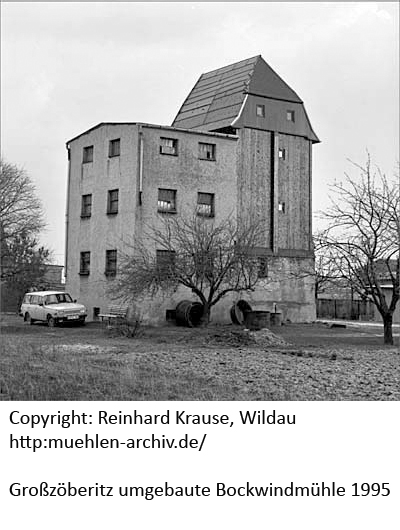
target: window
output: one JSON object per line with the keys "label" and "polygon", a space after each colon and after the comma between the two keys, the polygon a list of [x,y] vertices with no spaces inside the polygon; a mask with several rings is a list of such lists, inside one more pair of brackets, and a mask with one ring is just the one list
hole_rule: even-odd
{"label": "window", "polygon": [[287,110],[287,120],[293,122],[295,121],[295,112],[292,110]]}
{"label": "window", "polygon": [[167,138],[161,137],[160,140],[160,154],[164,154],[177,156],[178,154],[178,140],[176,139]]}
{"label": "window", "polygon": [[94,147],[92,146],[88,146],[83,148],[83,157],[82,162],[85,163],[93,162],[93,157]]}
{"label": "window", "polygon": [[285,160],[286,158],[286,149],[282,148],[279,148],[279,150],[278,155],[280,159]]}
{"label": "window", "polygon": [[113,157],[120,156],[120,139],[114,139],[109,142],[109,157]]}
{"label": "window", "polygon": [[278,205],[278,211],[284,213],[285,213],[285,202],[279,202]]}
{"label": "window", "polygon": [[82,195],[81,212],[81,216],[82,218],[86,218],[91,217],[92,199],[92,194],[88,194],[86,195]]}
{"label": "window", "polygon": [[106,257],[105,274],[108,276],[115,276],[117,269],[117,250],[106,250]]}
{"label": "window", "polygon": [[268,276],[268,259],[266,256],[262,256],[258,258],[258,277],[261,278],[267,278]]}
{"label": "window", "polygon": [[111,215],[112,214],[117,214],[118,212],[118,200],[119,192],[118,188],[113,190],[109,190],[108,192],[107,209],[107,214]]}
{"label": "window", "polygon": [[93,318],[94,320],[98,320],[99,318],[100,311],[100,307],[93,307]]}
{"label": "window", "polygon": [[259,117],[265,117],[265,106],[263,105],[256,105],[256,115]]}
{"label": "window", "polygon": [[199,142],[199,159],[215,161],[216,159],[216,146],[215,144],[203,143]]}
{"label": "window", "polygon": [[197,202],[197,214],[201,216],[208,217],[214,217],[214,194],[209,193],[205,193],[199,192]]}
{"label": "window", "polygon": [[176,190],[168,189],[164,189],[158,188],[158,212],[169,213],[176,213]]}
{"label": "window", "polygon": [[89,251],[85,251],[80,253],[80,270],[79,274],[82,275],[89,275],[90,271],[90,253]]}
{"label": "window", "polygon": [[173,275],[173,270],[175,263],[175,252],[167,250],[156,250],[156,265],[158,274],[163,275],[167,274],[171,276]]}

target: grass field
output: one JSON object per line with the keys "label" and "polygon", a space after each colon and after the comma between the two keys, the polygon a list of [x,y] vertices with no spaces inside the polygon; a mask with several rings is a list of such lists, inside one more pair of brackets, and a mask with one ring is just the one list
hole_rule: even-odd
{"label": "grass field", "polygon": [[1,330],[0,385],[0,399],[5,400],[311,400],[400,400],[400,359],[397,335],[395,347],[383,347],[381,329],[374,327],[329,328],[316,324],[291,324],[278,328],[279,338],[266,331],[248,333],[235,326],[212,326],[204,330],[170,327],[145,329],[139,338],[127,338],[114,335],[97,325],[89,325],[83,328],[49,328],[40,324],[30,326],[15,317],[3,318]]}

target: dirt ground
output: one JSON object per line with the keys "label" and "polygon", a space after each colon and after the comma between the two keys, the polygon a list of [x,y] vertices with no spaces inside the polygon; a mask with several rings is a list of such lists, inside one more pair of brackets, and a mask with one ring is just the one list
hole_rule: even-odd
{"label": "dirt ground", "polygon": [[139,337],[127,338],[98,324],[89,324],[84,327],[64,327],[50,328],[40,323],[30,326],[14,315],[2,315],[1,322],[2,353],[0,357],[0,398],[6,400],[245,400],[400,400],[400,386],[399,327],[394,328],[395,344],[392,348],[382,344],[382,328],[376,325],[349,323],[347,327],[329,327],[324,324],[288,324],[270,331],[248,332],[237,326],[211,326],[206,329],[194,329],[171,326],[156,328],[143,328]]}

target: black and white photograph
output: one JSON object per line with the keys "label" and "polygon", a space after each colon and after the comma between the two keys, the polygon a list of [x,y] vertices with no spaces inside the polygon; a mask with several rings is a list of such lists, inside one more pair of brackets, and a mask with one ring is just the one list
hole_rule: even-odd
{"label": "black and white photograph", "polygon": [[0,495],[2,528],[21,530],[121,529],[222,530],[397,530],[399,498],[400,329],[399,2],[1,2],[1,165],[0,182],[1,292],[0,323]]}

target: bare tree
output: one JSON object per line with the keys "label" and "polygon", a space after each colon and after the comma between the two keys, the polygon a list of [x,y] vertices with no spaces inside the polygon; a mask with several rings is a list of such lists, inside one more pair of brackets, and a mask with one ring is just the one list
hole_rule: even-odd
{"label": "bare tree", "polygon": [[[352,163],[360,172],[360,177],[357,181],[346,173],[344,183],[335,184],[332,188],[331,206],[323,216],[329,224],[321,243],[326,250],[335,270],[336,277],[343,280],[362,297],[368,296],[376,306],[382,318],[384,326],[384,344],[393,344],[392,324],[393,316],[399,296],[400,209],[400,186],[398,175],[391,181],[377,168],[373,169],[369,154],[365,166]],[[390,300],[388,300],[383,288],[383,284],[390,285]]]}
{"label": "bare tree", "polygon": [[208,325],[211,308],[230,292],[253,291],[261,276],[265,278],[267,271],[267,264],[265,259],[257,255],[257,248],[262,246],[263,222],[252,223],[241,221],[240,226],[230,218],[218,223],[211,219],[193,215],[164,218],[161,228],[151,228],[143,239],[130,244],[121,261],[117,277],[112,288],[112,294],[126,300],[132,300],[146,293],[153,295],[162,290],[175,290],[180,285],[187,287],[197,296],[203,307],[202,325]]}
{"label": "bare tree", "polygon": [[41,204],[36,195],[35,187],[26,171],[2,159],[0,167],[0,239],[2,243],[7,242],[16,235],[37,235],[45,226]]}

